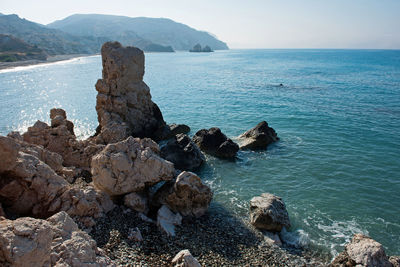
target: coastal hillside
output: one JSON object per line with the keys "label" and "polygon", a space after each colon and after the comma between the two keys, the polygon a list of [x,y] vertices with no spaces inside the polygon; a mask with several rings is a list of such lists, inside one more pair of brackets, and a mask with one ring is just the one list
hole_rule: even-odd
{"label": "coastal hillside", "polygon": [[41,49],[36,46],[30,45],[22,40],[9,35],[0,34],[0,62],[12,62],[16,61],[36,59],[37,60],[46,60],[47,54]]}
{"label": "coastal hillside", "polygon": [[[206,32],[196,30],[184,24],[178,23],[172,20],[163,18],[130,17],[109,15],[91,14],[76,14],[47,25],[50,28],[58,29],[71,34],[81,36],[104,37],[115,40],[117,40],[126,45],[131,41],[142,42],[149,42],[166,46],[170,46],[176,50],[188,50],[198,43],[202,45],[208,45],[214,50],[228,49],[227,45],[212,35]],[[134,45],[140,48],[140,45]]]}
{"label": "coastal hillside", "polygon": [[11,35],[31,45],[35,45],[43,50],[50,55],[75,54],[92,54],[98,52],[103,42],[107,41],[105,38],[74,36],[56,29],[50,29],[40,24],[23,19],[14,14],[12,15],[4,15],[0,16],[0,34]]}

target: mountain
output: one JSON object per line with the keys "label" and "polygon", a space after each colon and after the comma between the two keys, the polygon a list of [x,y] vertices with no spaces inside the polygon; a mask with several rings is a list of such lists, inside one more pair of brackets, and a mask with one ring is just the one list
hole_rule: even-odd
{"label": "mountain", "polygon": [[224,49],[228,49],[227,45],[210,34],[206,32],[196,30],[188,26],[169,19],[161,18],[154,18],[138,17],[134,18],[122,16],[91,14],[76,14],[61,20],[46,25],[50,28],[58,29],[70,34],[81,36],[104,37],[119,41],[126,45],[135,44],[135,42],[144,43],[148,42],[165,46],[170,46],[176,50],[188,50],[198,43],[204,46],[208,44],[213,50]]}
{"label": "mountain", "polygon": [[38,60],[47,60],[47,54],[41,49],[36,46],[33,46],[19,39],[9,35],[0,34],[0,62],[10,62],[26,60],[31,60],[35,59]]}
{"label": "mountain", "polygon": [[52,29],[48,28],[43,25],[19,18],[17,15],[2,15],[0,18],[0,34],[11,35],[31,45],[35,45],[44,50],[48,55],[67,54],[90,54],[97,53],[100,49],[101,45],[109,39],[83,36],[74,36],[56,29]]}

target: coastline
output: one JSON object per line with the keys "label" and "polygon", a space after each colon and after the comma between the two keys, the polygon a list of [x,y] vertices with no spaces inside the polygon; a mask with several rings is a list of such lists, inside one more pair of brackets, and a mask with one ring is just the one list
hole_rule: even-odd
{"label": "coastline", "polygon": [[24,61],[8,62],[0,62],[0,70],[16,68],[17,67],[23,67],[28,66],[39,65],[57,62],[62,61],[64,61],[76,58],[90,56],[97,55],[95,54],[69,54],[67,55],[60,55],[50,56],[45,60],[28,60]]}

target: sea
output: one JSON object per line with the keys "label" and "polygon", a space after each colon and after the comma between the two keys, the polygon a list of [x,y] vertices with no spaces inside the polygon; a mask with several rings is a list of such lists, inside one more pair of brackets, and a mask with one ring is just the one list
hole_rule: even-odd
{"label": "sea", "polygon": [[[214,190],[214,203],[238,216],[248,217],[249,202],[252,197],[268,192],[282,197],[287,206],[292,226],[282,233],[282,238],[289,244],[310,249],[333,257],[343,250],[344,244],[349,241],[354,233],[367,234],[382,244],[388,255],[400,255],[400,51],[392,50],[230,50],[211,53],[147,53],[144,79],[151,89],[152,98],[159,106],[167,123],[184,123],[191,127],[190,136],[204,128],[218,127],[232,139],[264,120],[276,131],[281,140],[260,151],[240,151],[236,160],[229,161],[207,156],[207,164],[197,173]],[[75,132],[80,139],[94,134],[97,124],[95,83],[101,76],[101,57],[97,55],[48,64],[0,70],[0,134],[5,135],[11,131],[24,131],[38,119],[49,123],[49,110],[54,107],[64,108],[75,125]]]}

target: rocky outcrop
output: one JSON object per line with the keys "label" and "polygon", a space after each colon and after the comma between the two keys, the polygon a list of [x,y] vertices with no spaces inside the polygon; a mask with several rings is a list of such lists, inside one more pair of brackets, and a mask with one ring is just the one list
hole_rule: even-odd
{"label": "rocky outcrop", "polygon": [[125,140],[117,143],[109,144],[102,151],[92,158],[92,177],[94,185],[99,189],[106,192],[111,196],[122,195],[133,192],[138,192],[143,190],[147,187],[155,184],[161,181],[171,180],[174,176],[175,170],[172,163],[162,159],[159,155],[160,150],[157,144],[149,138],[140,139],[138,138],[129,137]]}
{"label": "rocky outcrop", "polygon": [[168,141],[166,145],[161,148],[161,157],[173,163],[174,163],[175,168],[182,170],[194,170],[200,167],[205,160],[204,156],[196,144],[185,134],[178,134],[172,139]]}
{"label": "rocky outcrop", "polygon": [[105,146],[92,143],[88,140],[81,141],[77,140],[73,130],[74,126],[71,121],[67,120],[65,111],[61,109],[53,109],[50,111],[51,125],[50,126],[43,122],[37,121],[33,126],[29,127],[27,132],[22,135],[23,139],[26,143],[38,145],[51,152],[59,154],[63,160],[62,165],[68,167],[82,168],[88,170],[89,170],[92,156],[101,150]]}
{"label": "rocky outcrop", "polygon": [[290,227],[290,223],[289,216],[284,203],[281,198],[268,193],[264,193],[260,195],[262,196],[253,197],[250,202],[250,223],[259,229],[277,232],[281,231],[283,227]]}
{"label": "rocky outcrop", "polygon": [[193,257],[189,250],[186,249],[181,251],[173,258],[172,262],[171,262],[174,267],[201,267],[201,266],[197,260],[197,259]]}
{"label": "rocky outcrop", "polygon": [[234,158],[240,147],[230,139],[227,138],[225,134],[223,134],[219,128],[214,127],[208,130],[204,129],[200,130],[194,135],[193,140],[199,147],[203,151],[208,154],[215,155],[213,156],[224,158]]}
{"label": "rocky outcrop", "polygon": [[167,205],[172,211],[177,212],[184,216],[197,217],[204,215],[207,210],[212,199],[213,194],[210,188],[202,182],[202,181],[195,173],[183,171],[185,172],[180,173],[174,182],[169,182],[163,185],[157,192],[155,196],[155,201],[159,203]]}
{"label": "rocky outcrop", "polygon": [[133,192],[124,196],[124,204],[129,208],[138,212],[146,214],[147,213],[149,208],[148,201],[148,200],[145,193],[143,192]]}
{"label": "rocky outcrop", "polygon": [[41,218],[45,218],[61,210],[67,211],[70,215],[79,217],[86,226],[87,217],[92,217],[96,218],[101,216],[112,208],[112,203],[107,194],[96,191],[90,186],[84,189],[72,187],[48,165],[36,157],[36,153],[28,154],[24,152],[23,146],[19,145],[15,139],[8,137],[0,137],[0,156],[7,148],[12,147],[16,148],[17,157],[13,159],[9,166],[0,168],[0,174],[1,178],[0,187],[0,195],[5,209],[13,214],[21,216],[29,215]]}
{"label": "rocky outcrop", "polygon": [[74,221],[64,212],[59,212],[46,220],[36,219],[27,217],[19,218],[15,220],[0,219],[0,265],[5,266],[98,266],[113,266],[110,260],[97,248],[96,243],[88,234],[80,230]]}
{"label": "rocky outcrop", "polygon": [[392,263],[393,267],[400,267],[400,256],[391,256],[389,259],[390,262]]}
{"label": "rocky outcrop", "polygon": [[106,144],[125,140],[128,136],[141,137],[139,138],[148,137],[158,141],[159,137],[158,134],[162,132],[166,125],[160,110],[156,104],[152,102],[149,87],[143,82],[144,68],[144,54],[142,50],[134,47],[123,47],[119,42],[107,42],[101,48],[103,71],[102,79],[99,79],[96,84],[96,90],[98,91],[96,109],[98,116],[99,125],[97,131],[96,142]]}
{"label": "rocky outcrop", "polygon": [[350,243],[345,246],[345,250],[336,257],[330,266],[336,267],[343,266],[354,266],[377,267],[392,267],[392,264],[389,260],[385,253],[383,246],[379,243],[371,238],[362,234],[355,234],[352,239]]}
{"label": "rocky outcrop", "polygon": [[182,220],[182,216],[178,213],[174,213],[165,205],[164,205],[158,210],[157,215],[157,224],[159,228],[169,236],[175,236],[175,226],[180,225],[181,225]]}
{"label": "rocky outcrop", "polygon": [[266,121],[262,121],[253,128],[247,131],[239,136],[239,139],[242,139],[242,143],[240,145],[240,149],[264,149],[270,144],[279,140],[279,139],[274,129],[268,126],[268,124]]}

